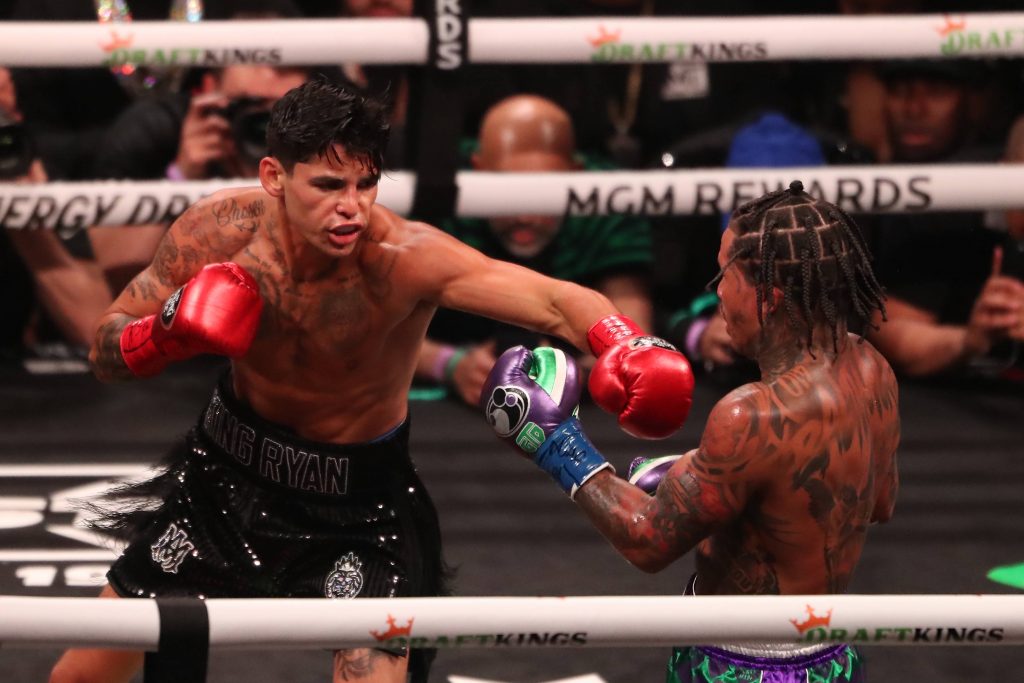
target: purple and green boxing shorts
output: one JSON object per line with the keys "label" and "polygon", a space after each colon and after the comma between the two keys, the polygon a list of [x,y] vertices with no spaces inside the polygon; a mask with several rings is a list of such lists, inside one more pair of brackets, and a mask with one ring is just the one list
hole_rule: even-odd
{"label": "purple and green boxing shorts", "polygon": [[793,646],[767,643],[762,645],[732,646],[694,646],[675,649],[669,661],[667,683],[865,683],[863,660],[857,650],[846,644],[830,645]]}
{"label": "purple and green boxing shorts", "polygon": [[[866,683],[864,659],[855,648],[846,644],[823,644],[745,643],[728,645],[683,647],[674,649],[667,668],[667,683]],[[697,575],[693,573],[684,591],[684,595],[695,595]]]}

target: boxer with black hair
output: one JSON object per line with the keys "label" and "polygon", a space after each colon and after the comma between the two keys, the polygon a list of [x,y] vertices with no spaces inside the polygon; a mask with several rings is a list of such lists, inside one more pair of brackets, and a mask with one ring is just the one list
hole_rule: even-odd
{"label": "boxer with black hair", "polygon": [[[434,508],[409,458],[408,392],[427,325],[438,306],[454,307],[552,335],[600,355],[593,378],[597,402],[618,413],[625,428],[641,436],[664,437],[682,425],[688,402],[664,400],[691,392],[693,379],[683,355],[644,336],[600,293],[488,258],[430,225],[408,221],[375,203],[389,131],[384,105],[344,87],[314,79],[288,92],[272,108],[268,130],[268,155],[259,162],[260,187],[223,190],[197,203],[171,226],[150,266],[130,283],[102,318],[90,356],[96,376],[108,381],[155,375],[174,362],[210,352],[233,358],[197,425],[169,455],[166,470],[154,480],[122,493],[157,495],[161,505],[111,517],[131,541],[110,571],[105,596],[306,597],[344,598],[441,595],[445,590],[439,526]],[[335,653],[333,680],[399,683],[409,670],[416,681],[426,680],[426,664],[393,650],[355,649]],[[127,681],[142,662],[142,652],[73,649],[58,662],[50,682]]]}

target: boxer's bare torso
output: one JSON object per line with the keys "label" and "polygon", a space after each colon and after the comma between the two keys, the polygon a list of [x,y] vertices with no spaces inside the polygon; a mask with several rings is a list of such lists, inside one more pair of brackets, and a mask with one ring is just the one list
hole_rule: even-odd
{"label": "boxer's bare torso", "polygon": [[841,341],[838,353],[795,351],[759,382],[744,385],[724,397],[711,412],[699,447],[682,456],[669,470],[653,498],[630,486],[613,484],[612,475],[600,474],[577,495],[577,501],[613,543],[636,565],[655,572],[695,547],[699,594],[810,594],[843,592],[858,561],[868,524],[890,518],[898,482],[894,456],[899,438],[897,384],[888,363],[869,344],[850,337]]}
{"label": "boxer's bare torso", "polygon": [[[798,363],[770,380],[746,385],[729,394],[714,410],[689,472],[674,479],[669,491],[677,496],[697,485],[705,499],[717,498],[717,505],[736,506],[730,521],[700,543],[696,554],[699,593],[758,593],[807,594],[844,592],[860,556],[869,523],[890,518],[897,485],[894,457],[899,438],[897,385],[888,363],[869,345],[850,338],[835,359],[802,357]],[[742,489],[742,508],[731,494]]]}
{"label": "boxer's bare torso", "polygon": [[[599,293],[488,258],[429,225],[406,220],[376,203],[376,178],[341,151],[338,157],[296,164],[288,197],[274,197],[261,187],[223,190],[195,204],[172,225],[150,265],[132,281],[101,321],[92,356],[94,369],[103,380],[131,378],[118,346],[122,328],[133,320],[159,311],[164,301],[208,264],[231,261],[243,267],[258,283],[264,306],[255,340],[245,355],[233,361],[235,390],[261,416],[290,428],[307,439],[344,444],[372,439],[397,426],[406,416],[407,394],[427,326],[438,305],[462,309],[560,337],[585,350],[588,326],[616,309]],[[345,237],[328,234],[340,225],[353,232]]]}

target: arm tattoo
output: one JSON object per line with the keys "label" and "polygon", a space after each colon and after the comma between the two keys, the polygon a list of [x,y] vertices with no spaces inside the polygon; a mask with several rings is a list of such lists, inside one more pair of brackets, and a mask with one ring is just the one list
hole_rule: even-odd
{"label": "arm tattoo", "polygon": [[612,485],[593,485],[582,489],[576,501],[602,533],[625,557],[639,566],[657,569],[685,554],[718,527],[739,515],[743,507],[743,500],[738,487],[707,477],[702,472],[709,467],[706,463],[698,465],[700,452],[682,472],[675,472],[662,483],[653,499],[634,487],[615,478],[607,478]]}
{"label": "arm tattoo", "polygon": [[154,284],[149,278],[140,275],[133,279],[129,284],[126,291],[130,297],[134,300],[142,302],[162,302],[163,301]]}
{"label": "arm tattoo", "polygon": [[128,368],[121,353],[120,342],[121,334],[126,326],[136,319],[127,315],[119,315],[105,322],[98,330],[94,344],[94,352],[91,356],[91,367],[97,378],[106,382],[132,379],[134,375]]}
{"label": "arm tattoo", "polygon": [[160,243],[154,256],[151,267],[153,273],[161,285],[169,287],[174,286],[176,282],[175,273],[179,258],[179,251],[173,231],[168,231]]}
{"label": "arm tattoo", "polygon": [[374,675],[377,663],[380,658],[390,656],[378,650],[366,649],[357,649],[355,650],[340,650],[335,653],[334,662],[334,681],[355,681],[369,678]]}

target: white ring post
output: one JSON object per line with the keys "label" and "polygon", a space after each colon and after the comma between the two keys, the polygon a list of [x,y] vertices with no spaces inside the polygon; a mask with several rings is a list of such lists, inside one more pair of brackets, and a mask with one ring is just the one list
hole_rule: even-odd
{"label": "white ring post", "polygon": [[[740,596],[684,597],[679,596],[527,598],[493,597],[329,600],[323,599],[207,599],[211,649],[324,649],[392,645],[449,648],[562,647],[665,647],[675,645],[755,641],[793,643],[848,642],[858,645],[1024,645],[1024,595],[819,595],[811,596]],[[17,647],[66,646],[155,649],[159,633],[156,603],[145,599],[45,598],[1,597],[0,602],[0,644]]]}

